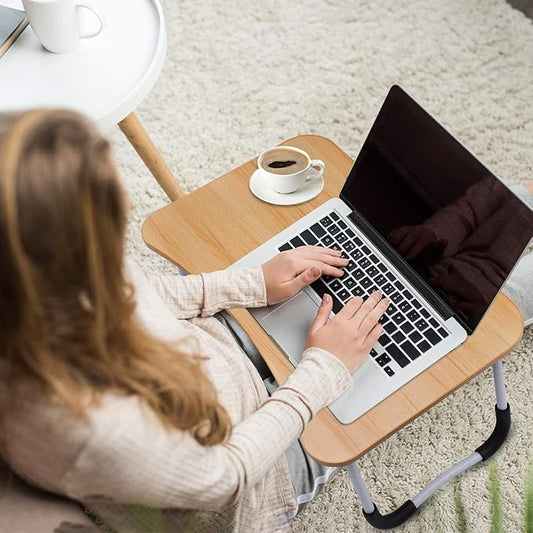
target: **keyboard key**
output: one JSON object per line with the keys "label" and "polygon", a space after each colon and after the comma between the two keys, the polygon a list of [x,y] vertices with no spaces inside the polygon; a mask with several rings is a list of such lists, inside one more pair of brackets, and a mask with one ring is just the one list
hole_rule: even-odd
{"label": "keyboard key", "polygon": [[364,244],[361,248],[364,254],[368,256],[370,254],[371,250],[365,245]]}
{"label": "keyboard key", "polygon": [[355,249],[355,245],[352,241],[348,241],[345,245],[344,248],[346,252],[350,252]]}
{"label": "keyboard key", "polygon": [[411,307],[410,303],[406,301],[402,301],[398,306],[399,308],[402,312],[407,314],[411,309]]}
{"label": "keyboard key", "polygon": [[432,317],[429,319],[429,323],[435,328],[438,328],[439,326],[438,322]]}
{"label": "keyboard key", "polygon": [[320,220],[320,223],[325,227],[326,227],[330,226],[333,222],[331,218],[329,216],[325,216],[324,218]]}
{"label": "keyboard key", "polygon": [[397,324],[400,324],[405,321],[405,317],[400,313],[399,312],[392,316],[392,320]]}
{"label": "keyboard key", "polygon": [[424,332],[424,335],[432,345],[436,345],[441,339],[439,335],[433,330],[429,329]]}
{"label": "keyboard key", "polygon": [[379,272],[376,267],[372,266],[367,269],[367,274],[372,277],[376,276]]}
{"label": "keyboard key", "polygon": [[326,247],[330,247],[334,242],[333,238],[329,235],[326,235],[321,238],[322,242]]}
{"label": "keyboard key", "polygon": [[363,297],[365,294],[364,288],[357,286],[352,289],[352,294],[355,296],[359,296]]}
{"label": "keyboard key", "polygon": [[325,293],[331,294],[333,301],[333,310],[336,314],[341,308],[342,310],[343,305],[334,294],[330,291],[328,286],[320,279],[314,282],[310,285],[312,289],[314,289],[321,299]]}
{"label": "keyboard key", "polygon": [[373,347],[370,351],[370,355],[373,357],[375,357],[379,354],[378,353]]}
{"label": "keyboard key", "polygon": [[397,310],[397,308],[391,303],[390,302],[389,306],[386,311],[388,315],[389,314],[391,317]]}
{"label": "keyboard key", "polygon": [[376,277],[374,281],[377,283],[377,284],[382,285],[387,281],[385,277],[384,276],[380,274],[380,275]]}
{"label": "keyboard key", "polygon": [[422,306],[420,302],[418,300],[414,299],[412,302],[413,306],[417,309],[420,309]]}
{"label": "keyboard key", "polygon": [[331,289],[332,290],[336,292],[337,292],[344,288],[343,287],[342,283],[340,282],[338,278],[333,278],[333,280],[329,285]]}
{"label": "keyboard key", "polygon": [[358,249],[356,249],[352,252],[351,257],[356,260],[357,260],[364,256],[363,255],[362,252]]}
{"label": "keyboard key", "polygon": [[349,272],[351,272],[355,270],[357,266],[357,265],[354,261],[350,259],[349,263],[346,265],[345,269]]}
{"label": "keyboard key", "polygon": [[363,268],[366,269],[370,264],[370,260],[366,257],[364,257],[359,261],[359,265]]}
{"label": "keyboard key", "polygon": [[298,236],[297,236],[290,240],[290,242],[294,247],[295,248],[303,246],[305,246],[305,242]]}
{"label": "keyboard key", "polygon": [[404,322],[400,327],[406,334],[409,333],[414,330],[414,326],[409,322]]}
{"label": "keyboard key", "polygon": [[355,234],[352,229],[348,228],[346,231],[347,235],[351,238],[354,238],[355,236]]}
{"label": "keyboard key", "polygon": [[395,281],[396,278],[394,274],[390,272],[387,272],[386,274],[387,278],[391,281]]}
{"label": "keyboard key", "polygon": [[313,235],[309,229],[307,229],[302,232],[301,236],[306,243],[310,245],[317,245],[319,241],[315,235]]}
{"label": "keyboard key", "polygon": [[391,339],[389,338],[387,334],[383,333],[381,336],[378,340],[379,343],[384,347],[391,343]]}
{"label": "keyboard key", "polygon": [[361,286],[367,289],[372,285],[372,282],[370,278],[366,277],[360,281]]}
{"label": "keyboard key", "polygon": [[407,318],[413,322],[420,318],[420,316],[418,312],[414,310],[413,310],[408,313],[407,314]]}
{"label": "keyboard key", "polygon": [[339,219],[339,217],[336,212],[332,212],[331,211],[330,216],[333,220],[338,221]]}
{"label": "keyboard key", "polygon": [[363,241],[358,237],[354,234],[353,239],[354,237],[354,241],[358,246],[362,246],[363,245]]}
{"label": "keyboard key", "polygon": [[395,374],[393,369],[392,369],[388,366],[387,366],[382,369],[386,372],[386,374],[389,376],[393,376]]}
{"label": "keyboard key", "polygon": [[341,251],[342,249],[340,245],[336,242],[332,242],[334,243],[329,246],[331,248],[329,249]]}
{"label": "keyboard key", "polygon": [[410,360],[401,352],[399,348],[392,344],[393,345],[391,345],[387,347],[387,351],[398,364],[399,366],[403,368],[409,364]]}
{"label": "keyboard key", "polygon": [[415,343],[419,342],[423,337],[422,336],[418,331],[415,331],[409,335],[409,338]]}
{"label": "keyboard key", "polygon": [[338,294],[339,298],[340,298],[344,301],[348,300],[351,296],[350,292],[343,288]]}
{"label": "keyboard key", "polygon": [[348,240],[348,238],[345,233],[342,232],[337,235],[336,239],[339,244],[342,244]]}
{"label": "keyboard key", "polygon": [[422,331],[429,327],[429,324],[423,319],[421,319],[415,322],[415,324],[418,330]]}
{"label": "keyboard key", "polygon": [[326,293],[330,294],[330,290],[329,287],[320,279],[315,281],[310,285],[312,289],[314,289],[317,294],[318,294],[320,298]]}
{"label": "keyboard key", "polygon": [[424,353],[425,352],[431,348],[431,345],[426,341],[424,340],[417,344],[417,346],[420,350],[420,351]]}
{"label": "keyboard key", "polygon": [[333,312],[336,314],[342,309],[344,305],[343,304],[335,295],[332,295],[333,303]]}
{"label": "keyboard key", "polygon": [[292,249],[292,247],[289,243],[285,243],[280,247],[278,248],[280,252],[290,250]]}
{"label": "keyboard key", "polygon": [[404,334],[400,331],[397,331],[396,333],[392,335],[392,339],[398,344],[400,344],[405,338]]}
{"label": "keyboard key", "polygon": [[320,238],[324,236],[326,233],[325,231],[319,223],[315,223],[310,228],[315,235]]}
{"label": "keyboard key", "polygon": [[389,297],[394,303],[398,304],[398,302],[402,301],[402,297],[401,297],[400,293],[396,292],[393,294],[389,296],[391,297]]}
{"label": "keyboard key", "polygon": [[[388,333],[391,334],[397,331],[397,327],[395,323],[391,321],[390,321],[384,326],[384,330]],[[385,314],[384,316],[386,316]]]}
{"label": "keyboard key", "polygon": [[340,232],[340,228],[335,224],[333,224],[329,226],[328,230],[330,234],[335,236],[336,234]]}
{"label": "keyboard key", "polygon": [[387,271],[387,267],[382,263],[380,263],[379,262],[378,267],[382,272],[386,272]]}
{"label": "keyboard key", "polygon": [[348,227],[346,223],[345,224],[344,220],[340,220],[336,223],[344,230],[346,230]]}
{"label": "keyboard key", "polygon": [[395,284],[396,288],[401,291],[405,288],[403,284],[400,281],[396,281]]}
{"label": "keyboard key", "polygon": [[377,358],[376,361],[379,365],[383,367],[384,366],[390,362],[391,362],[391,359],[389,355],[385,354],[383,354],[383,355]]}
{"label": "keyboard key", "polygon": [[426,317],[426,319],[430,317],[430,316],[429,312],[425,309],[421,309],[420,312],[425,319]]}
{"label": "keyboard key", "polygon": [[343,276],[343,283],[347,289],[351,290],[356,284],[355,280],[352,277],[348,276]]}
{"label": "keyboard key", "polygon": [[412,293],[407,290],[406,289],[403,293],[406,298],[410,300],[414,297]]}
{"label": "keyboard key", "polygon": [[400,348],[409,356],[411,360],[418,358],[421,354],[417,348],[410,342],[407,340],[402,344],[401,343]]}
{"label": "keyboard key", "polygon": [[444,338],[448,336],[448,332],[443,328],[440,328],[437,330],[441,337]]}
{"label": "keyboard key", "polygon": [[394,291],[394,287],[389,282],[382,287],[382,291],[386,294],[388,295],[392,293]]}
{"label": "keyboard key", "polygon": [[371,254],[369,257],[369,258],[374,264],[378,264],[379,260],[377,256],[375,254]]}

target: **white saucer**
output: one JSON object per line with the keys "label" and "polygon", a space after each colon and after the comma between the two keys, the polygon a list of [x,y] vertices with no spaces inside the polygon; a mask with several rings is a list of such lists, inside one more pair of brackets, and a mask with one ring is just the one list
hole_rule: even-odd
{"label": "white saucer", "polygon": [[324,182],[323,177],[309,181],[303,187],[292,193],[283,194],[273,191],[267,187],[259,170],[255,170],[250,179],[249,186],[252,193],[258,198],[268,203],[276,205],[296,205],[310,200],[317,196],[322,190],[324,186]]}

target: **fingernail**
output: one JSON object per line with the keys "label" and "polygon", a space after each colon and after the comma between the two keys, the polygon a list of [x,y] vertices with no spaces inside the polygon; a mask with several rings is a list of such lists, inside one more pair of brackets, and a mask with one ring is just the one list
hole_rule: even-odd
{"label": "fingernail", "polygon": [[323,303],[325,304],[330,302],[330,300],[331,296],[329,294],[325,293],[323,296]]}

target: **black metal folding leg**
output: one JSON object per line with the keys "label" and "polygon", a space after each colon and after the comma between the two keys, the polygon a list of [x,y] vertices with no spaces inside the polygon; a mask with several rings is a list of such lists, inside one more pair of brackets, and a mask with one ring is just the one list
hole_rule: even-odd
{"label": "black metal folding leg", "polygon": [[412,516],[429,497],[444,484],[474,465],[491,457],[503,444],[508,434],[511,422],[510,409],[506,399],[505,384],[501,360],[492,366],[497,403],[495,407],[496,413],[496,422],[495,427],[490,437],[469,456],[438,476],[415,496],[390,513],[382,515],[374,504],[357,467],[355,463],[345,466],[363,507],[363,513],[368,522],[377,529],[389,529],[399,526]]}

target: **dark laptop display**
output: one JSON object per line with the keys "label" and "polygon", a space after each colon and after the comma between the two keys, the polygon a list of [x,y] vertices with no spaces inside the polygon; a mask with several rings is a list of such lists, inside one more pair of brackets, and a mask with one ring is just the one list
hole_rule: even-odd
{"label": "dark laptop display", "polygon": [[[470,333],[474,330],[531,238],[533,234],[533,212],[524,204],[485,167],[400,88],[393,86],[369,134],[340,195],[355,210],[353,216],[364,230],[381,240],[382,251],[389,256],[391,245],[405,260],[446,302],[455,316]],[[427,294],[428,290],[411,271],[413,282]],[[387,238],[387,245],[373,228]]]}

